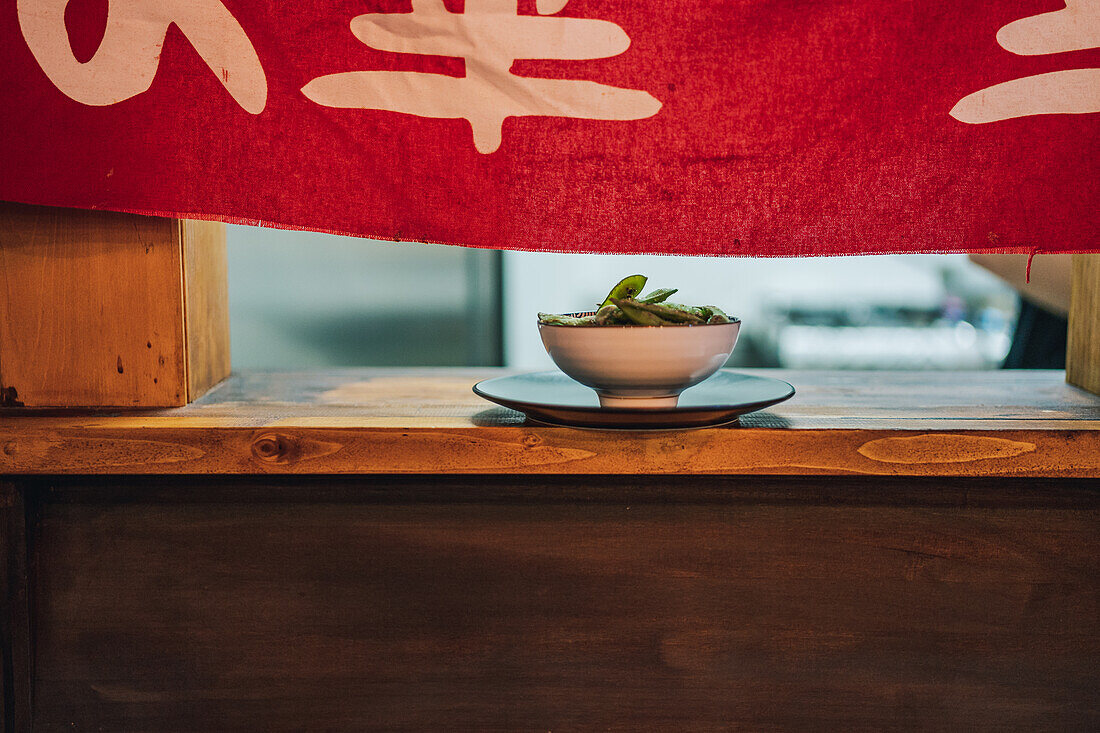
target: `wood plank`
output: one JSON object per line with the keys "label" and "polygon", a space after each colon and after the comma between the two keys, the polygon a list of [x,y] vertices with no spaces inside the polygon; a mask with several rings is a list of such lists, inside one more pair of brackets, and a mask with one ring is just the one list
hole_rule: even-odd
{"label": "wood plank", "polygon": [[228,308],[224,224],[0,203],[0,344],[0,405],[97,407],[178,406],[198,397],[229,373]]}
{"label": "wood plank", "polygon": [[230,374],[230,354],[227,263],[225,225],[218,222],[179,220],[178,224],[183,251],[183,279],[185,306],[187,393],[189,403],[198,398]]}
{"label": "wood plank", "polygon": [[13,483],[0,481],[0,580],[0,704],[0,731],[30,731],[33,696],[33,657],[31,637],[31,614],[27,554],[26,517],[22,494]]}
{"label": "wood plank", "polygon": [[9,399],[30,406],[76,405],[80,406],[179,405],[186,403],[183,326],[182,265],[176,224],[172,220],[105,212],[47,208],[0,203],[0,302],[5,316],[0,321],[0,385],[8,391]]}
{"label": "wood plank", "polygon": [[[990,417],[1009,407],[1032,408],[1032,416],[1038,416],[1041,410],[1086,408],[1094,411],[1099,403],[1095,396],[1066,385],[1059,370],[930,371],[822,371],[777,369],[736,369],[738,373],[783,379],[798,388],[795,398],[772,409],[786,413],[806,405],[831,407],[839,415],[861,415],[866,407],[887,409],[902,417],[913,414],[915,410],[955,407],[967,408],[971,417]],[[484,406],[488,404],[468,391],[477,380],[520,373],[516,370],[489,368],[404,368],[346,368],[292,372],[239,372],[204,400],[172,414],[189,415],[218,411],[225,407],[237,411],[278,407],[332,409],[347,406],[370,411],[380,407],[397,414],[421,414],[441,408]]]}
{"label": "wood plank", "polygon": [[1073,256],[1073,274],[1067,350],[1066,375],[1067,381],[1093,393],[1100,394],[1100,254],[1079,254]]}
{"label": "wood plank", "polygon": [[526,424],[520,414],[491,405],[468,391],[477,379],[507,372],[492,369],[444,370],[357,370],[295,375],[235,375],[197,403],[181,409],[102,415],[76,414],[44,415],[30,411],[0,419],[0,473],[230,473],[355,473],[705,474],[1022,476],[1081,477],[1100,476],[1100,398],[1065,384],[1061,372],[973,373],[944,376],[894,373],[852,374],[757,370],[793,382],[800,391],[792,401],[744,418],[742,427],[660,432],[594,431]]}
{"label": "wood plank", "polygon": [[0,428],[3,472],[10,474],[371,474],[416,473],[449,474],[698,474],[976,476],[1093,477],[1100,475],[1100,430],[959,431],[716,429],[660,433],[604,433],[553,427],[475,428],[274,428],[252,429],[211,427],[68,430],[49,428],[49,419],[30,419]]}
{"label": "wood plank", "polygon": [[[913,372],[819,371],[768,369],[741,369],[737,372],[786,380],[798,389],[794,399],[771,408],[766,413],[790,422],[793,427],[820,427],[801,423],[802,418],[858,419],[888,417],[892,419],[1045,420],[1100,420],[1100,398],[1066,384],[1061,371]],[[469,388],[481,379],[516,373],[513,369],[345,369],[290,373],[240,372],[207,398],[184,410],[158,414],[192,418],[211,417],[269,418],[280,410],[290,419],[305,417],[322,419],[327,416],[488,418],[495,406],[474,395]]]}
{"label": "wood plank", "polygon": [[12,609],[13,603],[9,569],[14,552],[13,539],[8,528],[15,501],[13,484],[9,482],[0,482],[0,528],[4,528],[0,539],[0,733],[11,733],[14,729],[14,679],[16,666],[13,661],[11,637],[12,631]]}
{"label": "wood plank", "polygon": [[53,502],[110,505],[174,503],[259,504],[286,503],[349,504],[399,504],[556,505],[611,504],[626,506],[659,505],[778,505],[923,508],[932,509],[1053,509],[1100,510],[1100,476],[1086,479],[1011,477],[802,476],[748,475],[525,475],[518,478],[509,474],[483,475],[376,474],[362,475],[186,476],[158,475],[155,480],[139,475],[114,475],[67,477],[29,477],[20,481],[29,491]]}
{"label": "wood plank", "polygon": [[526,730],[675,730],[1094,729],[1100,720],[1100,592],[1100,511],[800,506],[536,505],[86,504],[65,502],[46,505],[40,527],[36,726],[42,729],[179,730],[245,729]]}

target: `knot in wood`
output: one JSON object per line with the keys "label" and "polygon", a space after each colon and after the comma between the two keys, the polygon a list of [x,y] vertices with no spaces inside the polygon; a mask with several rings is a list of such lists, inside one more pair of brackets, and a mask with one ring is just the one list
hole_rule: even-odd
{"label": "knot in wood", "polygon": [[539,436],[532,434],[528,434],[523,437],[521,442],[524,446],[529,448],[539,446],[543,441]]}
{"label": "knot in wood", "polygon": [[291,462],[297,454],[297,446],[294,440],[290,436],[274,433],[268,433],[260,436],[252,442],[252,453],[255,458],[266,463],[282,464]]}

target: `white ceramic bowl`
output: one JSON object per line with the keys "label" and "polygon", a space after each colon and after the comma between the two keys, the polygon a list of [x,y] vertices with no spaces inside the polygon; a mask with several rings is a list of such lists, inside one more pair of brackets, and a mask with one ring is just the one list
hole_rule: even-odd
{"label": "white ceramic bowl", "polygon": [[546,350],[557,366],[571,378],[595,390],[602,406],[620,408],[651,408],[676,407],[680,392],[712,376],[726,361],[734,349],[740,328],[740,321],[734,318],[730,323],[714,324],[653,326],[564,326],[539,323],[540,334]]}

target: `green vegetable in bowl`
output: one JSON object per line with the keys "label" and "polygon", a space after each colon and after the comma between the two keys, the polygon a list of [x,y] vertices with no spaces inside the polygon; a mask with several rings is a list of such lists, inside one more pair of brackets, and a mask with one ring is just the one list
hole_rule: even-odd
{"label": "green vegetable in bowl", "polygon": [[644,304],[638,302],[631,299],[613,299],[613,304],[620,309],[629,320],[631,322],[637,325],[653,326],[662,325],[666,323],[661,317],[642,307]]}
{"label": "green vegetable in bowl", "polygon": [[543,313],[538,314],[540,322],[552,325],[580,326],[597,325],[594,316],[579,317],[567,315],[563,315]]}
{"label": "green vegetable in bowl", "polygon": [[[693,313],[685,310],[679,310],[665,305],[644,303],[630,299],[617,299],[613,301],[627,316],[630,320],[639,325],[663,325],[667,323],[691,323],[698,324],[706,322]],[[650,316],[657,317],[656,321]]]}
{"label": "green vegetable in bowl", "polygon": [[727,323],[732,321],[720,308],[711,305],[691,306],[668,302],[668,298],[677,293],[676,289],[662,288],[637,298],[648,279],[643,275],[632,275],[623,279],[613,287],[605,300],[594,314],[580,315],[570,315],[539,313],[539,322],[550,325],[578,326],[639,325],[647,326],[716,324]]}
{"label": "green vegetable in bowl", "polygon": [[640,302],[650,304],[659,303],[668,299],[672,295],[679,291],[678,290],[665,288],[656,290],[638,299]]}
{"label": "green vegetable in bowl", "polygon": [[643,275],[632,275],[623,279],[613,287],[606,298],[600,305],[601,308],[611,304],[614,299],[630,298],[640,293],[647,281],[647,277]]}

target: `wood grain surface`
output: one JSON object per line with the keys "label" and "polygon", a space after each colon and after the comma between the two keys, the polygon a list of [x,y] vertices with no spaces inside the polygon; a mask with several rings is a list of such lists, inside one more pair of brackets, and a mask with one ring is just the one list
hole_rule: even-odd
{"label": "wood grain surface", "polygon": [[1069,318],[1066,370],[1066,381],[1100,395],[1100,254],[1079,254],[1073,256],[1072,296]]}
{"label": "wood grain surface", "polygon": [[224,225],[117,213],[29,206],[0,202],[0,383],[0,404],[29,406],[124,407],[178,406],[199,395],[229,373],[229,354]]}
{"label": "wood grain surface", "polygon": [[1076,509],[632,504],[508,504],[127,503],[81,502],[72,499],[45,503],[37,529],[35,730],[619,730],[1095,730],[1100,723],[1100,592],[1100,513],[1094,501]]}
{"label": "wood grain surface", "polygon": [[198,402],[180,409],[105,413],[59,413],[7,410],[0,419],[0,474],[128,473],[191,474],[495,473],[566,474],[809,474],[1100,477],[1100,398],[1064,383],[1062,372],[895,373],[748,371],[790,381],[798,391],[793,400],[743,418],[740,427],[655,432],[582,430],[527,423],[521,414],[481,400],[469,390],[479,379],[508,373],[497,369],[358,370],[311,373],[234,375]]}
{"label": "wood grain surface", "polygon": [[180,405],[186,403],[181,258],[176,224],[173,220],[105,212],[59,209],[2,203],[0,207],[0,297],[4,315],[0,320],[0,385],[15,392],[14,400],[30,405]]}
{"label": "wood grain surface", "polygon": [[227,259],[225,224],[219,222],[176,220],[183,254],[183,287],[184,291],[187,385],[187,402],[197,399],[230,374],[230,350]]}

